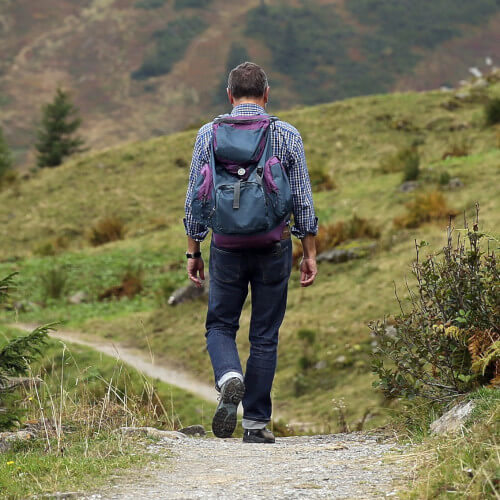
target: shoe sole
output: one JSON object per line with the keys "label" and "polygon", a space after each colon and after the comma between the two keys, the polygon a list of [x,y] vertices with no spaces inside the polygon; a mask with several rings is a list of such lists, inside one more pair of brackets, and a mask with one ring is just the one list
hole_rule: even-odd
{"label": "shoe sole", "polygon": [[250,437],[244,436],[243,438],[243,442],[246,443],[273,444],[275,443],[275,440],[268,440],[264,438],[252,437],[254,436]]}
{"label": "shoe sole", "polygon": [[221,438],[227,438],[232,436],[237,424],[237,407],[243,398],[245,391],[244,383],[238,379],[228,381],[226,385],[225,383],[223,394],[221,394],[221,400],[217,408],[212,421],[212,430],[215,436]]}

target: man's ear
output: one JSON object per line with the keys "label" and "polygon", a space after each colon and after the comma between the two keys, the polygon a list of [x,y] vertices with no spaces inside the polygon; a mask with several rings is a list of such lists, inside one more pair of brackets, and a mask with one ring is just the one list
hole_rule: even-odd
{"label": "man's ear", "polygon": [[269,93],[270,87],[268,86],[265,91],[263,98],[264,98],[264,103],[267,104],[269,96]]}
{"label": "man's ear", "polygon": [[227,94],[229,101],[231,105],[234,105],[234,99],[231,92],[229,88],[225,89],[227,90]]}

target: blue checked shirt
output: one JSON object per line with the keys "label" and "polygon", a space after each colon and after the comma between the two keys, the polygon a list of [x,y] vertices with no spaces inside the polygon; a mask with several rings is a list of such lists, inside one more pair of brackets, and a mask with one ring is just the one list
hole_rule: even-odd
{"label": "blue checked shirt", "polygon": [[[276,121],[271,126],[273,154],[280,159],[288,174],[290,181],[293,205],[294,225],[291,229],[293,235],[302,239],[307,233],[316,234],[318,229],[318,220],[315,215],[310,181],[306,163],[305,154],[302,139],[298,130],[286,122]],[[208,233],[208,229],[193,219],[190,208],[193,191],[197,177],[203,165],[209,162],[209,150],[212,137],[212,123],[207,123],[199,131],[195,142],[191,165],[185,205],[185,214],[184,223],[187,235],[197,241],[202,241]],[[247,116],[266,113],[262,107],[252,103],[244,103],[234,107],[230,115]]]}

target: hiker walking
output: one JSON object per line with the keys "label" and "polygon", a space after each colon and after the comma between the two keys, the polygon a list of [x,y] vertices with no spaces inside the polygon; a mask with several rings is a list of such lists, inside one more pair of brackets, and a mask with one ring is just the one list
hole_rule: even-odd
{"label": "hiker walking", "polygon": [[[186,199],[184,223],[188,240],[187,271],[190,280],[200,287],[204,278],[204,263],[200,250],[200,243],[212,228],[209,268],[209,298],[206,322],[206,341],[220,398],[212,423],[212,429],[216,437],[229,438],[236,428],[238,403],[243,402],[243,442],[274,443],[274,435],[266,427],[271,418],[272,407],[270,395],[276,367],[278,332],[285,313],[288,282],[292,265],[292,247],[290,232],[301,240],[304,255],[300,263],[300,282],[303,288],[313,284],[317,273],[315,239],[317,225],[302,140],[298,131],[291,125],[267,114],[265,108],[268,101],[269,89],[266,73],[257,65],[246,61],[232,70],[229,75],[227,93],[233,108],[231,114],[220,116],[200,129],[195,142]],[[235,340],[242,308],[248,293],[248,283],[251,290],[250,354],[243,374]],[[294,225],[290,228],[291,212]]]}

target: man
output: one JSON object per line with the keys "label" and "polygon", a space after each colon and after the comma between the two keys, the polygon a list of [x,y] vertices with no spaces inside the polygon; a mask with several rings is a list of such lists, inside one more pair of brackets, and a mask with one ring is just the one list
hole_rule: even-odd
{"label": "man", "polygon": [[[212,239],[210,254],[210,282],[206,332],[207,348],[213,365],[216,387],[220,392],[220,401],[211,424],[214,434],[219,437],[230,437],[236,427],[238,403],[243,402],[243,442],[274,443],[274,436],[266,427],[271,418],[271,399],[270,394],[276,367],[278,333],[286,308],[287,290],[292,261],[292,247],[288,223],[279,242],[267,247],[234,249],[217,247]],[[288,123],[274,120],[270,127],[273,155],[279,158],[289,178],[292,196],[294,221],[291,233],[302,241],[303,257],[300,264],[300,283],[304,288],[313,284],[317,273],[315,241],[317,225],[302,140],[298,131]],[[209,162],[213,128],[211,122],[199,129],[194,148],[186,199],[184,223],[187,235],[187,272],[190,280],[200,287],[204,278],[204,263],[200,250],[200,243],[207,235],[208,229],[193,219],[190,207],[196,180],[203,165]],[[268,101],[269,89],[266,74],[258,65],[246,62],[233,69],[229,74],[227,95],[233,107],[231,116],[244,116],[263,115]],[[235,341],[241,311],[247,295],[249,282],[251,287],[252,309],[249,337],[250,352],[244,377]]]}

